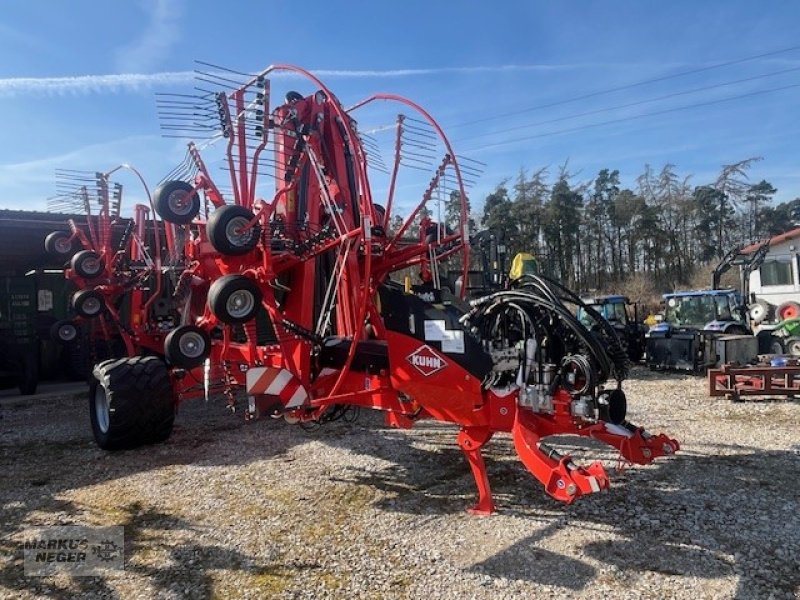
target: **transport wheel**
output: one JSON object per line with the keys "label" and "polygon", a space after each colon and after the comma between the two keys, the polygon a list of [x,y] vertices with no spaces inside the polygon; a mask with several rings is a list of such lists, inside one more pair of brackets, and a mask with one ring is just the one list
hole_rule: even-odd
{"label": "transport wheel", "polygon": [[784,354],[785,350],[783,342],[780,338],[772,337],[769,344],[769,354]]}
{"label": "transport wheel", "polygon": [[47,235],[45,239],[45,249],[47,253],[57,258],[67,259],[71,255],[74,249],[74,243],[69,233],[62,231],[54,231]]}
{"label": "transport wheel", "polygon": [[243,275],[234,274],[224,276],[214,281],[210,286],[207,299],[209,307],[214,315],[222,322],[228,324],[238,324],[246,322],[253,318],[261,307],[262,293],[255,281]]}
{"label": "transport wheel", "polygon": [[94,279],[103,273],[104,265],[97,253],[89,250],[82,250],[74,255],[71,261],[71,268],[81,277],[85,279]]}
{"label": "transport wheel", "polygon": [[103,295],[92,289],[84,289],[75,293],[72,297],[72,305],[76,313],[80,316],[86,318],[93,318],[99,316],[103,311],[105,307],[105,301]]}
{"label": "transport wheel", "polygon": [[207,228],[207,234],[210,242],[217,251],[224,255],[241,255],[251,251],[259,241],[261,229],[259,224],[255,224],[252,228],[245,229],[254,217],[254,213],[244,207],[237,205],[227,205],[217,209],[208,219]]}
{"label": "transport wheel", "polygon": [[285,98],[286,103],[292,104],[303,99],[303,95],[298,92],[294,91],[290,91],[286,93]]}
{"label": "transport wheel", "polygon": [[170,365],[186,369],[190,369],[201,365],[209,355],[211,346],[211,340],[209,334],[199,327],[192,325],[183,325],[170,332],[165,339],[165,357]]}
{"label": "transport wheel", "polygon": [[177,224],[186,224],[191,222],[198,214],[200,210],[200,198],[192,185],[186,182],[177,180],[162,183],[154,192],[154,203],[156,211],[166,221]]}
{"label": "transport wheel", "polygon": [[50,331],[50,336],[52,340],[61,343],[69,343],[75,340],[78,336],[78,329],[73,322],[66,320],[58,321],[51,326]]}
{"label": "transport wheel", "polygon": [[783,303],[777,308],[776,313],[781,320],[785,320],[800,317],[800,304],[792,301],[788,301]]}
{"label": "transport wheel", "polygon": [[759,324],[768,319],[771,307],[769,303],[763,300],[759,300],[748,307],[749,315],[754,324]]}
{"label": "transport wheel", "polygon": [[784,347],[787,354],[794,356],[800,356],[800,337],[789,337],[785,342]]}
{"label": "transport wheel", "polygon": [[137,356],[128,358],[108,360],[95,366],[89,394],[89,411],[94,438],[99,447],[106,450],[119,450],[166,440],[172,432],[175,415],[175,402],[166,365],[160,358],[153,356]]}
{"label": "transport wheel", "polygon": [[600,420],[617,425],[624,423],[627,412],[627,403],[626,396],[621,389],[615,389],[598,397],[599,411],[598,411]]}

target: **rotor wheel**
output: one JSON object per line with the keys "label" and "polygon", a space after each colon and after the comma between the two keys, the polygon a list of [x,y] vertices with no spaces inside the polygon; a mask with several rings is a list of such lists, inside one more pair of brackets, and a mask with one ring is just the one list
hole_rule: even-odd
{"label": "rotor wheel", "polygon": [[154,192],[154,203],[156,211],[165,221],[177,224],[189,224],[200,212],[200,197],[191,184],[183,181],[176,180],[162,183]]}
{"label": "rotor wheel", "polygon": [[168,371],[163,361],[156,356],[137,356],[106,361],[95,366],[89,396],[89,410],[92,429],[96,443],[104,450],[118,450],[136,447],[144,444],[162,442],[168,438],[173,429],[175,414],[175,403]]}
{"label": "rotor wheel", "polygon": [[211,344],[211,338],[205,330],[193,325],[183,325],[171,331],[165,339],[165,356],[168,363],[173,366],[185,369],[191,369],[202,364],[210,354]]}
{"label": "rotor wheel", "polygon": [[75,244],[69,233],[64,231],[54,231],[47,235],[44,243],[46,252],[55,258],[66,259],[73,254]]}
{"label": "rotor wheel", "polygon": [[104,270],[104,265],[99,255],[93,251],[89,250],[82,250],[74,255],[71,261],[71,268],[81,277],[85,279],[92,279],[96,278],[102,274]]}
{"label": "rotor wheel", "polygon": [[254,318],[261,306],[263,295],[261,290],[253,279],[240,274],[233,274],[224,276],[214,281],[210,286],[207,299],[208,305],[213,314],[222,322],[228,324],[242,324]]}
{"label": "rotor wheel", "polygon": [[66,320],[61,320],[53,324],[50,329],[50,336],[53,341],[64,344],[70,343],[77,339],[78,335],[78,330],[76,325],[72,321]]}
{"label": "rotor wheel", "polygon": [[260,238],[261,229],[258,223],[249,228],[250,222],[255,218],[254,213],[245,207],[237,205],[227,205],[217,209],[208,219],[207,228],[207,234],[210,242],[217,251],[224,255],[234,256],[246,254],[255,248]]}
{"label": "rotor wheel", "polygon": [[93,289],[84,289],[75,293],[72,297],[72,307],[79,316],[90,319],[98,316],[105,310],[105,300],[102,294]]}

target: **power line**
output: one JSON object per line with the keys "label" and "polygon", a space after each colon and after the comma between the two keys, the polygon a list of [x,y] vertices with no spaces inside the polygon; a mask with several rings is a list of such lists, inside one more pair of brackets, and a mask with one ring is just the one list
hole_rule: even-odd
{"label": "power line", "polygon": [[800,71],[800,67],[792,68],[740,79],[668,94],[657,97],[619,105],[592,110],[538,122],[516,126],[484,133],[477,134],[455,139],[454,143],[491,136],[564,121],[630,107],[638,106],[681,96],[757,80],[793,72]]}
{"label": "power line", "polygon": [[485,149],[534,139],[575,132],[607,125],[620,123],[653,116],[677,112],[694,108],[719,104],[726,102],[790,89],[800,87],[800,83],[758,91],[706,102],[691,104],[633,116],[615,119],[587,125],[516,138],[486,145],[463,151],[462,153],[474,152]]}
{"label": "power line", "polygon": [[516,115],[575,102],[619,91],[627,90],[649,84],[677,78],[743,63],[767,57],[790,52],[800,49],[800,45],[724,62],[674,74],[652,78],[620,86],[597,91],[575,97],[504,113],[496,114],[479,119],[475,119],[448,126],[448,130]]}

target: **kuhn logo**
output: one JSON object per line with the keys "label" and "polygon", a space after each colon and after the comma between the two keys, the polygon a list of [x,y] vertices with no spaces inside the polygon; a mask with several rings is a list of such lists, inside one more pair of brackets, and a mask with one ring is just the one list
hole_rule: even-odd
{"label": "kuhn logo", "polygon": [[421,347],[406,358],[420,373],[427,377],[438,371],[443,369],[447,366],[447,362],[433,351],[429,346],[426,345]]}

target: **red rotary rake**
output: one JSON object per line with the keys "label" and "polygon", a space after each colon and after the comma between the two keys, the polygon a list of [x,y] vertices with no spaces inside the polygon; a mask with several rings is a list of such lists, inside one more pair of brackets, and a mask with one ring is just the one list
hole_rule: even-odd
{"label": "red rotary rake", "polygon": [[[86,213],[86,223],[82,226],[72,219],[68,221],[69,231],[54,231],[45,238],[45,249],[54,257],[65,262],[64,274],[76,289],[71,298],[71,306],[76,318],[55,323],[51,333],[58,342],[71,343],[78,338],[80,329],[86,329],[92,356],[132,356],[145,352],[163,353],[164,336],[178,324],[179,315],[172,300],[171,263],[178,260],[181,249],[176,245],[172,226],[150,218],[154,213],[148,188],[138,171],[128,165],[122,165],[106,173],[93,173],[70,170],[56,171],[58,195],[48,201],[50,208]],[[134,173],[142,184],[151,206],[135,205],[132,219],[120,218],[123,186],[110,180],[110,176],[123,168]],[[167,260],[162,260],[162,240],[164,234],[167,247]]]}
{"label": "red rotary rake", "polygon": [[[613,330],[598,314],[592,332],[575,319],[569,307],[581,301],[557,282],[529,276],[512,287],[466,302],[442,285],[441,266],[457,264],[466,278],[469,267],[467,177],[476,170],[457,157],[437,122],[414,102],[392,94],[376,94],[346,109],[323,83],[302,68],[279,64],[228,90],[203,89],[199,98],[176,95],[161,96],[160,109],[171,132],[208,134],[223,145],[222,170],[229,174],[230,189],[218,188],[197,146],[190,144],[186,160],[161,187],[154,201],[160,216],[182,231],[185,259],[179,281],[186,298],[181,324],[168,334],[164,351],[168,365],[155,356],[138,356],[97,364],[90,401],[97,442],[110,450],[168,437],[177,401],[203,390],[224,392],[234,404],[237,390],[249,396],[249,415],[270,411],[292,422],[322,422],[350,406],[384,410],[388,424],[407,428],[426,418],[458,425],[458,440],[477,482],[479,500],[473,511],[485,515],[495,510],[481,450],[496,432],[510,432],[521,460],[551,496],[566,503],[609,487],[609,478],[599,461],[583,468],[544,443],[546,437],[565,434],[591,437],[617,448],[625,460],[643,465],[679,449],[678,443],[662,434],[652,435],[625,420],[626,400],[620,384],[626,374],[626,357]],[[394,159],[384,175],[386,205],[375,204],[370,180],[381,167],[368,136],[358,132],[355,117],[383,106],[388,101],[414,115],[400,115],[386,131],[393,135]],[[407,199],[404,172],[432,165],[434,174],[404,220],[391,219],[392,209]],[[270,79],[274,75],[306,78],[314,88],[308,95],[291,91],[272,111]],[[207,88],[228,87],[240,74],[211,67],[198,75]],[[450,220],[433,222],[434,209],[446,197]],[[420,274],[420,286],[393,280],[411,270]],[[259,175],[271,176],[274,187],[267,195]],[[201,215],[200,192],[205,196],[207,221]]]}

